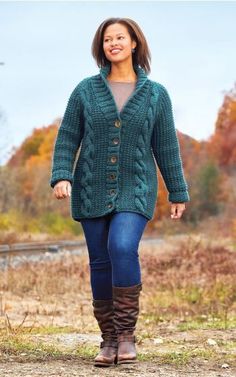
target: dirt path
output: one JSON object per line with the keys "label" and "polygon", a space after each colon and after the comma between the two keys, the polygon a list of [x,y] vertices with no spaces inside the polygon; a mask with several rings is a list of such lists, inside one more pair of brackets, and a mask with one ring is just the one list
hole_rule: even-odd
{"label": "dirt path", "polygon": [[7,362],[0,365],[0,376],[19,377],[46,377],[57,376],[70,377],[74,376],[78,377],[103,376],[113,376],[125,377],[129,376],[136,377],[149,377],[153,376],[166,377],[198,376],[199,377],[236,377],[236,371],[228,370],[221,370],[220,366],[213,367],[215,366],[192,365],[178,368],[168,365],[158,365],[152,362],[141,362],[136,366],[117,366],[106,368],[97,368],[92,365],[91,361],[84,360],[80,360],[72,361],[53,361],[41,362],[27,363]]}
{"label": "dirt path", "polygon": [[[236,364],[234,360],[228,358],[229,353],[236,355],[235,342],[236,334],[236,330],[195,330],[178,332],[174,331],[167,331],[163,327],[160,338],[155,338],[143,339],[137,346],[138,353],[144,358],[152,357],[152,361],[145,361],[139,360],[136,365],[115,365],[109,368],[98,368],[93,366],[93,356],[89,355],[85,357],[80,356],[75,352],[81,346],[86,348],[98,347],[101,337],[96,334],[80,334],[76,333],[43,335],[25,335],[25,340],[31,342],[40,349],[42,345],[50,346],[54,346],[57,350],[65,352],[65,357],[61,356],[57,356],[58,360],[55,360],[53,356],[36,358],[35,360],[28,361],[32,356],[30,353],[20,352],[16,355],[12,353],[2,355],[0,366],[0,377],[46,377],[57,376],[70,377],[75,376],[82,377],[99,376],[142,377],[156,376],[171,377],[190,376],[207,377],[236,377]],[[183,356],[184,352],[190,352],[191,358],[183,364]],[[173,353],[175,360],[171,362],[162,361],[167,357]],[[180,355],[181,362],[178,365],[177,355]],[[208,358],[210,352],[214,357]],[[195,352],[195,358],[191,352]]]}

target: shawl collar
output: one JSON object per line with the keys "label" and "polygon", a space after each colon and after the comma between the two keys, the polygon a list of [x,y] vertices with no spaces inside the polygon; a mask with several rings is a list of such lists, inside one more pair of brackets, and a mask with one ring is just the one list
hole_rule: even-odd
{"label": "shawl collar", "polygon": [[141,104],[145,101],[149,85],[147,84],[149,80],[146,73],[141,67],[134,63],[134,69],[137,75],[137,80],[135,90],[127,100],[122,109],[120,113],[118,109],[112,92],[107,81],[107,77],[110,71],[111,66],[112,65],[108,64],[100,69],[100,73],[95,76],[95,80],[93,82],[93,87],[96,99],[105,117],[109,122],[113,122],[116,119],[128,121],[134,114],[136,114]]}

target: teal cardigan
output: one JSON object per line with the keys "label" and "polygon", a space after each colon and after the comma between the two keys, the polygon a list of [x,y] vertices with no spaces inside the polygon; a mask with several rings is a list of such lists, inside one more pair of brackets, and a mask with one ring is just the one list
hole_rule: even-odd
{"label": "teal cardigan", "polygon": [[159,168],[168,191],[168,201],[173,202],[185,202],[190,201],[187,183],[184,176],[179,144],[174,123],[171,100],[166,88],[160,83],[150,80],[145,72],[139,65],[135,64],[134,69],[137,75],[137,80],[135,90],[125,103],[123,109],[119,112],[106,78],[110,70],[110,63],[101,69],[98,74],[85,78],[75,87],[70,96],[56,139],[53,152],[50,185],[52,189],[59,180],[69,180],[72,184],[71,207],[71,217],[79,223],[81,219],[98,217],[113,212],[130,211],[142,214],[150,220],[153,218],[158,191],[158,180],[156,164]]}

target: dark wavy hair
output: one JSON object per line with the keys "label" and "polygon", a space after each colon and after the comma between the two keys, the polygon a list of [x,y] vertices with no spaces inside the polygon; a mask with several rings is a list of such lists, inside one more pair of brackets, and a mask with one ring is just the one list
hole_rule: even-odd
{"label": "dark wavy hair", "polygon": [[111,62],[106,58],[103,49],[103,40],[105,29],[112,24],[117,23],[121,24],[127,27],[129,33],[132,40],[136,41],[137,44],[135,48],[135,52],[132,54],[132,58],[133,64],[137,64],[142,67],[147,74],[149,74],[151,69],[150,70],[151,55],[146,39],[141,29],[137,23],[131,19],[127,18],[116,18],[112,17],[114,18],[109,18],[103,21],[98,28],[93,39],[91,50],[94,58],[99,68],[103,67]]}

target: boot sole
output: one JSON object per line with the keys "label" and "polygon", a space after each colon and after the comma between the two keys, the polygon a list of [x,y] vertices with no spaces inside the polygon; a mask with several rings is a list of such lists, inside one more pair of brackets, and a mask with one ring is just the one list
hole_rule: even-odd
{"label": "boot sole", "polygon": [[109,367],[114,365],[114,363],[109,364],[105,363],[98,362],[93,364],[95,365],[93,366],[98,367]]}
{"label": "boot sole", "polygon": [[119,365],[124,364],[133,364],[138,363],[138,360],[136,359],[131,360],[133,359],[128,359],[126,360],[121,360],[117,361],[118,366]]}
{"label": "boot sole", "polygon": [[114,360],[114,362],[108,363],[102,362],[100,361],[94,362],[94,366],[99,367],[109,367],[117,364],[117,355]]}

